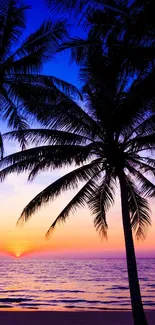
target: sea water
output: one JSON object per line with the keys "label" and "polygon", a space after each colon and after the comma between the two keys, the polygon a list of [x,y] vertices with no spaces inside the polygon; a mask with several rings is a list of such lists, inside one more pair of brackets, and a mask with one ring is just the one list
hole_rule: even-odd
{"label": "sea water", "polygon": [[[74,310],[81,309],[95,310],[114,309],[130,309],[130,301],[126,263],[125,259],[75,259],[69,260],[63,259],[59,260],[47,259],[27,259],[22,258],[20,259],[0,260],[0,307],[3,308],[13,309],[66,310],[70,309]],[[155,309],[155,259],[138,259],[138,266],[139,276],[142,298],[145,309]]]}

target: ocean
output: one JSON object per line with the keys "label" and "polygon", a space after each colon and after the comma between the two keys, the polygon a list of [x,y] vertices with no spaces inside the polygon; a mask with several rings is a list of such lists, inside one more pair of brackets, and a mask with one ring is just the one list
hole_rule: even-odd
{"label": "ocean", "polygon": [[[45,310],[66,310],[89,309],[93,310],[120,309],[130,309],[130,304],[128,283],[126,265],[125,259],[98,259],[68,260],[64,259],[58,260],[54,260],[34,259],[30,260],[22,258],[20,259],[0,260],[0,308],[22,310],[28,309]],[[155,259],[138,259],[138,268],[143,302],[145,309],[155,309]]]}

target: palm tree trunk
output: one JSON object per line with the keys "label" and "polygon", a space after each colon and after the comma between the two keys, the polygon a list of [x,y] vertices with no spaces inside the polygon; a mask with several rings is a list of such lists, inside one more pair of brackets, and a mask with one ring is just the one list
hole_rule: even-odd
{"label": "palm tree trunk", "polygon": [[127,265],[129,284],[131,301],[133,317],[134,321],[134,325],[148,325],[143,308],[141,297],[138,275],[136,261],[134,246],[132,233],[128,205],[128,195],[126,181],[124,175],[123,171],[119,176],[121,194],[122,216],[125,241],[126,253]]}

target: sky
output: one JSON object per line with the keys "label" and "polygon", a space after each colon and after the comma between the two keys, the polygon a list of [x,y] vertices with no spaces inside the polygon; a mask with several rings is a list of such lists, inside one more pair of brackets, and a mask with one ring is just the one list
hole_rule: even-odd
{"label": "sky", "polygon": [[[121,215],[119,188],[117,191],[115,205],[108,213],[107,218],[109,227],[108,232],[108,240],[101,240],[93,225],[93,217],[87,208],[78,210],[75,214],[70,216],[65,224],[57,227],[50,240],[45,240],[45,234],[52,222],[74,195],[75,191],[65,193],[53,202],[51,202],[36,213],[26,225],[22,228],[16,227],[17,220],[26,204],[39,192],[67,171],[63,169],[49,173],[49,172],[42,173],[35,179],[33,183],[27,182],[27,174],[9,176],[0,186],[0,254],[1,258],[6,257],[41,257],[45,258],[68,257],[125,257],[125,251]],[[54,60],[44,66],[43,73],[56,76],[80,87],[78,79],[78,69],[75,64],[69,65],[69,53],[64,53],[56,56]],[[155,257],[155,203],[150,201],[152,212],[152,226],[145,241],[135,241],[136,251],[138,257]],[[26,34],[34,31],[44,19],[52,16],[45,7],[42,0],[31,0],[26,2],[32,5],[32,9],[28,14],[28,20]],[[6,143],[6,154],[14,152],[18,150],[17,143]],[[72,35],[76,34],[76,30],[72,28]],[[1,130],[5,131],[5,125],[1,125]],[[78,36],[82,34],[78,29]]]}

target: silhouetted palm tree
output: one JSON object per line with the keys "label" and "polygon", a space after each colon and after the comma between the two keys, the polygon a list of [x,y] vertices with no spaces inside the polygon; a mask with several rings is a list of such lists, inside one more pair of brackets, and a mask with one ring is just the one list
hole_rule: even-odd
{"label": "silhouetted palm tree", "polygon": [[[2,120],[7,120],[8,126],[14,129],[24,129],[28,127],[28,119],[31,124],[32,117],[36,116],[37,107],[36,103],[41,97],[45,98],[48,92],[53,93],[53,99],[62,94],[58,92],[58,88],[68,93],[74,88],[67,83],[54,77],[46,76],[40,74],[44,63],[53,58],[59,45],[67,35],[66,25],[64,20],[61,20],[53,22],[51,20],[45,21],[42,24],[37,30],[30,35],[24,38],[23,34],[26,30],[26,12],[30,8],[21,1],[13,0],[1,0],[0,7],[0,116]],[[36,102],[32,101],[35,97]],[[73,89],[77,92],[75,88]]]}
{"label": "silhouetted palm tree", "polygon": [[84,83],[83,92],[85,100],[82,108],[70,98],[57,102],[54,108],[50,103],[45,103],[48,108],[44,120],[45,129],[37,129],[16,131],[6,134],[5,137],[18,140],[24,136],[29,143],[35,147],[18,152],[4,158],[0,163],[1,170],[0,175],[1,181],[10,173],[16,172],[20,173],[24,171],[29,171],[29,180],[33,180],[38,173],[45,170],[52,170],[66,166],[73,166],[73,170],[52,183],[35,197],[24,209],[19,220],[25,222],[43,205],[54,199],[64,191],[77,188],[78,184],[84,182],[83,186],[61,212],[48,230],[47,237],[51,234],[56,225],[66,221],[67,217],[79,207],[87,204],[94,217],[94,225],[103,237],[107,236],[107,224],[106,213],[114,203],[115,188],[119,184],[121,193],[122,217],[125,241],[130,292],[133,315],[135,325],[143,325],[147,324],[142,304],[138,279],[132,231],[134,229],[137,238],[144,238],[148,227],[151,222],[147,197],[155,197],[155,186],[150,175],[155,175],[155,160],[150,155],[155,149],[155,115],[152,111],[154,104],[154,99],[152,95],[142,97],[143,85],[147,80],[139,79],[129,84],[128,80],[120,79],[115,65],[111,66],[106,63],[99,46],[94,53],[87,57],[87,61],[80,72],[80,77]]}

